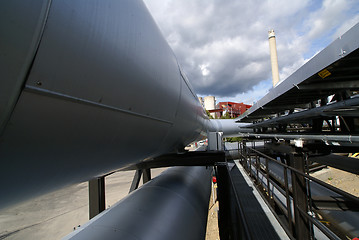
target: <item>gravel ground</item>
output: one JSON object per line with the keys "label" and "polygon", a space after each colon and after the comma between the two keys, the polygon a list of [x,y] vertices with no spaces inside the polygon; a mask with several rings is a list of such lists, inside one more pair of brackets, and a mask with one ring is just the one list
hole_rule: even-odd
{"label": "gravel ground", "polygon": [[217,186],[212,184],[212,191],[209,206],[208,220],[207,225],[206,240],[219,240],[218,219],[218,201],[216,201],[217,197],[215,193],[216,193],[215,188]]}
{"label": "gravel ground", "polygon": [[[12,207],[0,210],[0,239],[14,240],[38,239],[36,240],[60,239],[70,233],[79,225],[81,225],[88,221],[88,207],[88,190],[87,183],[80,184],[71,186],[42,196],[17,205]],[[115,173],[105,178],[106,200],[106,206],[109,207],[127,195],[135,172],[133,171]],[[155,169],[151,171],[152,178],[158,175],[165,169]]]}
{"label": "gravel ground", "polygon": [[329,184],[342,190],[352,194],[355,196],[359,197],[359,175],[354,174],[343,171],[335,168],[329,167],[323,169],[312,174],[311,175]]}

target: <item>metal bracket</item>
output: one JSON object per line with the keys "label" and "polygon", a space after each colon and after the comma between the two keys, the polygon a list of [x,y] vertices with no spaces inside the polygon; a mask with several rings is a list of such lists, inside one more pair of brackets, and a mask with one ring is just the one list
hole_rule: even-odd
{"label": "metal bracket", "polygon": [[144,184],[151,180],[151,169],[149,168],[147,169],[140,169],[136,170],[133,181],[132,182],[129,192],[130,193],[138,188],[141,177],[143,174],[143,184]]}

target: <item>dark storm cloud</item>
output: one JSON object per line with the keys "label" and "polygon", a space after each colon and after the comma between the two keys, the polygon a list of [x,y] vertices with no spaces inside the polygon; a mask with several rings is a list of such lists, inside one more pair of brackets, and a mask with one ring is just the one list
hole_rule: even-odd
{"label": "dark storm cloud", "polygon": [[338,21],[345,23],[347,18],[346,14],[353,2],[341,0],[326,0],[321,2],[306,0],[278,0],[274,1],[248,0],[239,1],[235,0],[193,0],[189,1],[169,0],[147,0],[145,1],[191,82],[198,94],[232,97],[250,91],[261,82],[271,80],[271,72],[267,31],[273,27],[276,32],[280,74],[281,78],[285,78],[305,62],[304,55],[310,48],[311,42],[316,39],[329,29],[332,31],[338,25]]}

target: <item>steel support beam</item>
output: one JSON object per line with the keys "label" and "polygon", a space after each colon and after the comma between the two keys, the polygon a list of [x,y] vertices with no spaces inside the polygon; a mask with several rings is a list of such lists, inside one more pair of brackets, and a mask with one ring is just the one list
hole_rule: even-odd
{"label": "steel support beam", "polygon": [[142,173],[143,170],[136,170],[135,173],[131,186],[129,192],[130,193],[136,189],[138,188]]}
{"label": "steel support beam", "polygon": [[131,186],[129,192],[130,193],[138,188],[141,177],[142,175],[143,183],[144,184],[151,180],[151,169],[147,168],[149,169],[140,169],[136,170]]}
{"label": "steel support beam", "polygon": [[195,151],[193,152],[187,152],[179,154],[178,153],[172,154],[168,154],[162,155],[152,159],[148,159],[145,161],[121,169],[121,171],[136,170],[159,168],[175,166],[213,166],[217,162],[224,161],[225,154],[224,151],[210,151],[212,152],[204,151]]}
{"label": "steel support beam", "polygon": [[218,194],[219,212],[218,221],[219,229],[219,233],[220,239],[230,239],[230,236],[233,236],[233,231],[231,223],[231,210],[230,197],[229,193],[230,189],[230,185],[228,173],[227,166],[226,164],[221,164],[217,166],[216,167],[216,171],[218,188]]}
{"label": "steel support beam", "polygon": [[105,177],[101,177],[90,180],[88,183],[89,195],[89,218],[91,219],[101,212],[105,210]]}
{"label": "steel support beam", "polygon": [[[345,81],[331,81],[331,83],[330,84],[316,83],[312,83],[307,85],[303,85],[305,84],[299,86],[299,90],[319,90],[317,89],[326,90],[334,90],[332,89],[340,90],[355,89],[359,89],[359,84],[357,80],[359,77],[359,76],[356,75],[348,77],[348,76],[345,77]],[[350,78],[354,78],[354,80],[350,80]],[[339,80],[337,77],[335,80]]]}

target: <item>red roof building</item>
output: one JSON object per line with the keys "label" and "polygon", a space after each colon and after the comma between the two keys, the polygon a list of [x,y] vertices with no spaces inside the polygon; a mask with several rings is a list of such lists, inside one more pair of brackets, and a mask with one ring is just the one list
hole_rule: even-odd
{"label": "red roof building", "polygon": [[227,113],[228,113],[231,118],[235,118],[241,115],[242,114],[252,106],[253,105],[243,104],[245,103],[226,102],[219,102],[216,106],[216,117],[219,118]]}

